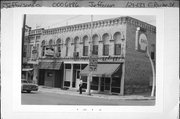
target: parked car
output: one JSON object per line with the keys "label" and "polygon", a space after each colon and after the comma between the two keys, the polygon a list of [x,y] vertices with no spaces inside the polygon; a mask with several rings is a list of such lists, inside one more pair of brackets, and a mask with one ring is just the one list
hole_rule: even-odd
{"label": "parked car", "polygon": [[23,79],[21,81],[21,92],[24,92],[25,91],[29,93],[32,91],[38,91],[38,85],[31,82],[27,80]]}

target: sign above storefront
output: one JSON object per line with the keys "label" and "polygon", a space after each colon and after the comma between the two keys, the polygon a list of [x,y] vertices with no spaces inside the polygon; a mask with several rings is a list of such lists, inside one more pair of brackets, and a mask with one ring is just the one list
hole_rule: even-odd
{"label": "sign above storefront", "polygon": [[50,56],[53,57],[54,55],[54,49],[52,48],[46,48],[45,53],[46,56]]}

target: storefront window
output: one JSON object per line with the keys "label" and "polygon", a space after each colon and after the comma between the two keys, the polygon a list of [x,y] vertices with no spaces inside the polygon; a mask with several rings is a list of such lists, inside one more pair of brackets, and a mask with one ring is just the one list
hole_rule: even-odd
{"label": "storefront window", "polygon": [[65,69],[71,69],[71,64],[65,64]]}
{"label": "storefront window", "polygon": [[91,89],[94,90],[98,90],[99,81],[99,77],[93,77],[91,84]]}
{"label": "storefront window", "polygon": [[53,75],[53,73],[51,72],[47,72],[47,76],[50,77],[54,76]]}
{"label": "storefront window", "polygon": [[80,71],[77,71],[77,79],[81,78],[80,77]]}
{"label": "storefront window", "polygon": [[81,76],[81,81],[82,79],[83,83],[82,87],[85,89],[87,89],[87,76]]}
{"label": "storefront window", "polygon": [[120,78],[112,78],[111,91],[113,93],[120,93]]}

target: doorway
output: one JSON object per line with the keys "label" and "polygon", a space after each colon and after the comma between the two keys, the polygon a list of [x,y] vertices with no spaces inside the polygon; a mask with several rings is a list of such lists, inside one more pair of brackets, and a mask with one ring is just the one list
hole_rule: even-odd
{"label": "doorway", "polygon": [[80,70],[75,69],[74,71],[73,69],[73,77],[72,84],[72,88],[78,88],[79,87],[80,77]]}
{"label": "doorway", "polygon": [[100,91],[102,92],[109,93],[111,88],[110,89],[111,83],[111,78],[107,77],[102,77],[101,80],[100,88],[101,86]]}

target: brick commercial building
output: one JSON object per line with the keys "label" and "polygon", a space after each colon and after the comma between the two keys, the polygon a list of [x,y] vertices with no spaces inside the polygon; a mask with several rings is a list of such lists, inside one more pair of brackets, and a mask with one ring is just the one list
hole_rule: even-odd
{"label": "brick commercial building", "polygon": [[[34,78],[39,85],[43,85],[53,87],[63,88],[78,89],[80,79],[84,80],[83,81],[83,88],[87,89],[88,82],[89,68],[89,58],[92,50],[92,54],[97,56],[97,62],[98,60],[97,68],[93,73],[92,71],[91,89],[94,92],[100,93],[117,94],[122,95],[130,93],[151,91],[152,82],[152,70],[150,61],[146,54],[147,48],[149,52],[155,65],[156,27],[131,17],[121,17],[117,18],[95,21],[91,22],[60,27],[48,29],[43,29],[39,39],[36,44],[37,52],[38,56],[33,60],[37,62],[34,71],[36,72]],[[142,52],[137,51],[137,46],[141,48]],[[148,44],[148,48],[142,44]],[[36,54],[36,52],[29,51],[34,54]],[[30,58],[29,61],[30,62],[33,58]],[[138,39],[142,39],[138,41]]]}

